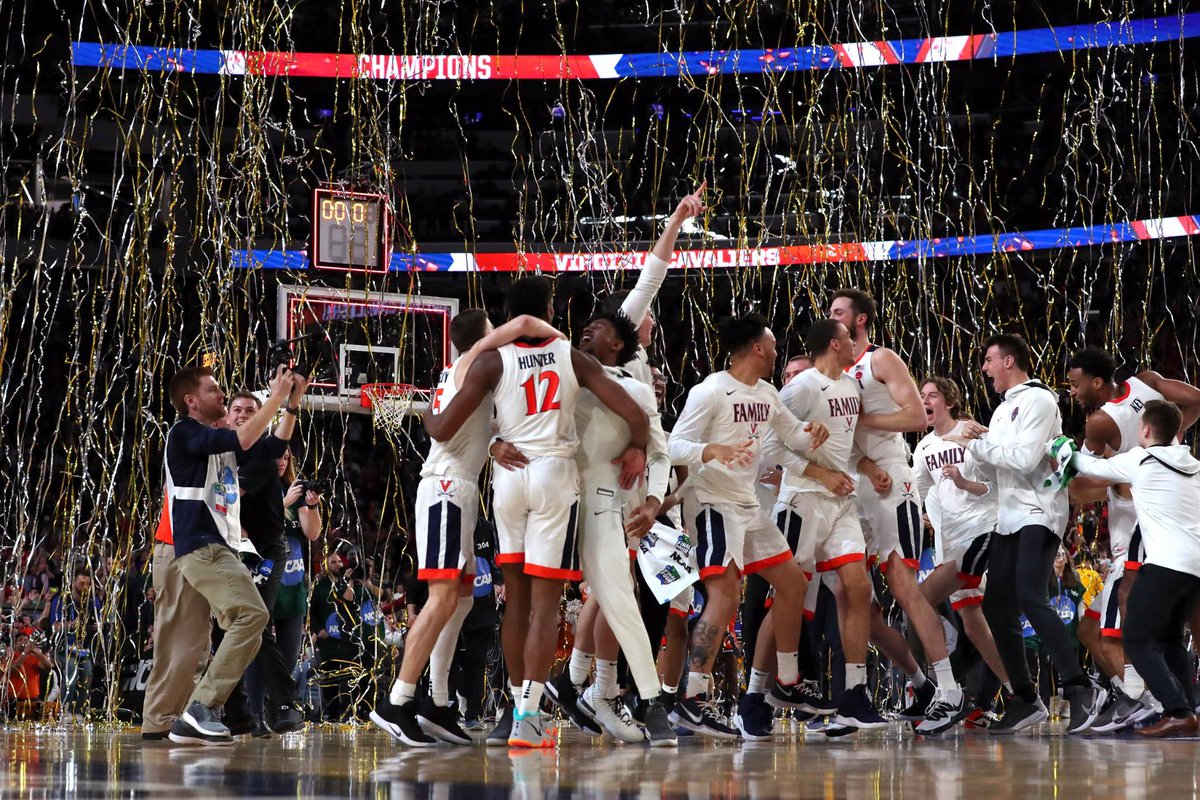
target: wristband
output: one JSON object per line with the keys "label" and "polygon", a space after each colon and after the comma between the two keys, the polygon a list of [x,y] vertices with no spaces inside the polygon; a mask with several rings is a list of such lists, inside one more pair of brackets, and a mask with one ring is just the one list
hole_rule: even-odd
{"label": "wristband", "polygon": [[295,407],[285,406],[284,411],[290,414],[294,415],[298,415],[300,410],[299,406]]}

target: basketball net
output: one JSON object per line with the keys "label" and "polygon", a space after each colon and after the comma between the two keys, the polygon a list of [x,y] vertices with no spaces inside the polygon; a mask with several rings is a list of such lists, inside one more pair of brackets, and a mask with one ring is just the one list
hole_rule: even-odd
{"label": "basketball net", "polygon": [[364,384],[360,391],[360,401],[362,406],[372,410],[374,427],[396,435],[402,433],[404,418],[410,413],[417,387],[409,384],[393,383]]}

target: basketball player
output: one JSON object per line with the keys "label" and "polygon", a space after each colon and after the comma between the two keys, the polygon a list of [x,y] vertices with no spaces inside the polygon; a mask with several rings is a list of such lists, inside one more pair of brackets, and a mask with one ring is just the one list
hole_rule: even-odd
{"label": "basketball player", "polygon": [[1014,691],[1002,720],[988,730],[993,735],[1009,735],[1043,721],[1049,715],[1032,682],[1026,660],[1020,617],[1023,612],[1044,645],[1061,677],[1071,709],[1067,733],[1080,733],[1094,722],[1108,694],[1082,671],[1075,649],[1058,614],[1049,603],[1047,588],[1067,521],[1068,499],[1045,460],[1045,443],[1061,435],[1061,417],[1055,392],[1029,376],[1032,353],[1022,337],[998,333],[984,343],[983,371],[1004,399],[993,413],[989,429],[973,421],[964,421],[959,433],[944,435],[943,440],[965,446],[972,457],[995,470],[998,508],[998,535],[992,539],[983,609]]}
{"label": "basketball player", "polygon": [[[579,388],[586,388],[627,423],[630,440],[619,457],[621,489],[633,488],[645,470],[649,425],[646,413],[594,360],[561,339],[522,339],[495,350],[480,353],[470,367],[455,398],[443,409],[439,426],[429,433],[441,442],[454,435],[489,395],[493,396],[499,438],[514,445],[529,460],[521,470],[498,469],[493,472],[493,506],[501,546],[497,559],[505,577],[506,607],[502,629],[502,643],[511,680],[521,682],[515,711],[504,717],[488,741],[518,747],[554,747],[555,735],[547,730],[539,710],[543,687],[553,662],[557,640],[560,599],[565,581],[581,579],[576,542],[579,484],[574,456],[577,443],[574,415]],[[509,289],[508,304],[511,317],[526,313],[548,321],[553,317],[552,283],[543,276],[521,278]],[[506,740],[500,740],[506,725],[512,730]]]}
{"label": "basketball player", "polygon": [[[1086,493],[1089,488],[1103,492],[1107,499],[1110,550],[1114,561],[1102,590],[1080,624],[1080,637],[1112,680],[1118,696],[1108,715],[1098,720],[1092,729],[1101,732],[1116,730],[1149,714],[1151,706],[1143,696],[1144,684],[1133,665],[1127,662],[1121,640],[1121,622],[1126,602],[1142,559],[1141,537],[1129,487],[1084,477],[1071,483],[1072,496],[1080,500],[1101,499]],[[1142,411],[1150,400],[1171,400],[1181,408],[1185,431],[1200,417],[1200,390],[1186,383],[1164,378],[1154,371],[1143,371],[1118,385],[1114,382],[1115,360],[1103,349],[1088,346],[1075,353],[1068,363],[1068,377],[1072,396],[1089,412],[1082,451],[1098,457],[1123,453],[1136,448]]]}
{"label": "basketball player", "polygon": [[720,343],[730,359],[729,369],[712,374],[692,389],[667,444],[673,463],[689,466],[684,517],[696,538],[699,567],[708,597],[692,637],[686,693],[670,716],[676,724],[715,738],[736,739],[739,732],[721,721],[707,702],[712,667],[737,606],[741,574],[761,573],[776,590],[776,632],[779,642],[789,650],[776,653],[778,681],[788,686],[799,682],[797,650],[807,581],[783,535],[761,509],[755,492],[763,437],[770,429],[782,440],[781,461],[801,473],[809,462],[794,451],[817,449],[829,435],[824,425],[798,421],[784,406],[776,389],[764,379],[773,373],[776,355],[775,338],[762,316],[753,314],[720,322],[718,332]]}
{"label": "basketball player", "polygon": [[1151,738],[1184,736],[1193,737],[1200,731],[1195,712],[1196,701],[1192,687],[1194,670],[1183,642],[1183,629],[1200,595],[1200,528],[1195,513],[1200,504],[1200,463],[1192,455],[1188,446],[1176,443],[1185,422],[1179,408],[1166,400],[1149,400],[1139,416],[1139,445],[1105,459],[1075,452],[1071,462],[1082,475],[1130,485],[1145,548],[1145,558],[1130,597],[1125,627],[1126,648],[1149,688],[1163,705],[1163,719],[1137,731],[1138,735]]}
{"label": "basketball player", "polygon": [[[629,436],[625,422],[585,390],[576,405],[575,420],[579,444],[575,455],[581,478],[581,506],[580,557],[583,574],[591,590],[580,618],[576,642],[568,670],[547,685],[547,693],[574,718],[576,708],[618,740],[637,743],[649,737],[651,746],[676,746],[677,739],[664,706],[658,701],[659,681],[647,631],[637,602],[626,541],[640,539],[654,522],[667,491],[670,462],[653,390],[617,367],[633,360],[639,343],[637,330],[629,319],[619,312],[595,316],[583,329],[578,348],[597,359],[616,382],[636,400],[650,419],[651,438],[647,448],[648,474],[646,489],[623,492],[614,458],[619,457]],[[617,671],[619,651],[623,649],[640,696],[638,716],[646,725],[645,733],[632,719],[628,708],[618,695]],[[596,663],[596,680],[581,696],[580,689],[591,667],[592,655],[581,644],[591,640]],[[579,631],[589,620],[594,624],[591,631]],[[588,606],[599,606],[599,614],[588,613]],[[628,512],[628,521],[623,525],[624,512]]]}
{"label": "basketball player", "polygon": [[[784,404],[795,416],[821,423],[829,429],[829,440],[810,456],[802,472],[785,469],[775,513],[778,526],[786,534],[797,564],[807,573],[837,571],[844,597],[842,641],[846,659],[846,687],[837,709],[828,709],[814,683],[777,683],[771,690],[773,705],[820,715],[834,712],[839,734],[860,728],[884,728],[889,724],[877,712],[866,690],[866,657],[871,605],[871,583],[865,568],[866,546],[854,501],[854,482],[849,473],[861,403],[861,388],[844,370],[855,362],[854,345],[845,326],[836,320],[816,320],[805,335],[814,360],[814,367],[795,376],[779,393]],[[746,738],[763,738],[770,730],[771,710],[755,684],[742,699],[736,721]],[[756,647],[754,680],[770,669],[770,648]],[[768,439],[767,458],[780,456],[774,439]],[[776,616],[774,605],[763,628],[767,631]]]}
{"label": "basketball player", "polygon": [[[402,665],[387,701],[378,703],[369,718],[399,741],[414,747],[428,747],[440,740],[459,745],[471,745],[470,736],[462,730],[448,704],[450,669],[462,624],[471,608],[475,558],[474,532],[479,506],[478,476],[486,460],[493,408],[490,399],[480,404],[467,421],[447,442],[432,439],[416,494],[415,532],[419,579],[429,583],[429,599],[406,636]],[[546,322],[532,316],[520,316],[494,331],[485,311],[471,308],[453,317],[448,335],[461,357],[443,370],[426,418],[427,428],[436,429],[441,410],[452,401],[473,361],[481,353],[526,336],[541,338],[566,338]],[[415,701],[417,682],[429,664],[431,692],[419,709]]]}
{"label": "basketball player", "polygon": [[[921,585],[922,592],[932,605],[939,605],[948,598],[962,620],[964,631],[998,679],[1007,683],[1008,678],[982,610],[983,591],[980,587],[985,574],[990,543],[997,526],[996,491],[962,444],[946,441],[944,436],[961,432],[963,423],[960,392],[957,385],[947,377],[935,376],[922,383],[921,394],[931,430],[919,443],[913,453],[914,471],[918,494],[934,531],[935,568]],[[956,698],[950,697],[950,704],[940,699],[931,704],[924,719],[917,727],[918,733],[937,734],[953,727],[955,715],[950,712]]]}
{"label": "basketball player", "polygon": [[[909,449],[902,433],[926,430],[926,418],[918,389],[906,365],[894,351],[870,343],[869,330],[877,316],[877,304],[871,295],[855,287],[834,292],[828,316],[844,324],[855,344],[857,359],[847,371],[858,383],[862,392],[862,411],[856,431],[856,446],[876,468],[862,472],[872,484],[858,492],[859,507],[870,531],[868,544],[878,556],[880,572],[886,576],[889,588],[920,638],[942,694],[939,700],[950,704],[953,717],[960,718],[970,712],[953,673],[941,619],[921,592],[917,580],[923,533]],[[931,686],[915,662],[909,662],[915,697],[903,717],[910,720],[920,719],[935,697],[935,687]]]}

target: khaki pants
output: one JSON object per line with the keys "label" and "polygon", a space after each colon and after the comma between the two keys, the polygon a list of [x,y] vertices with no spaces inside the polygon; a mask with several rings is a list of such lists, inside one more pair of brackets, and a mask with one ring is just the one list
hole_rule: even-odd
{"label": "khaki pants", "polygon": [[209,544],[176,559],[177,567],[189,585],[204,598],[225,634],[201,680],[189,698],[211,708],[225,703],[259,650],[262,633],[269,621],[269,615],[249,572],[232,550],[222,545]]}
{"label": "khaki pants", "polygon": [[159,542],[154,545],[152,580],[155,591],[154,610],[154,660],[145,691],[142,730],[148,733],[166,733],[187,703],[208,662],[211,649],[210,609],[207,600],[186,582],[177,565],[173,546]]}

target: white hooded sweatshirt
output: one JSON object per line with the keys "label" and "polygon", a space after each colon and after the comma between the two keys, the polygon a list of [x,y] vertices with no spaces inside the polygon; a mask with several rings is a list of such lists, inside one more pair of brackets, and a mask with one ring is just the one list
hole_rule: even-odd
{"label": "white hooded sweatshirt", "polygon": [[984,468],[994,470],[998,509],[998,534],[1012,534],[1027,526],[1042,526],[1061,538],[1064,531],[1069,511],[1068,493],[1059,490],[1057,480],[1047,487],[1042,484],[1053,475],[1046,458],[1046,443],[1062,435],[1061,417],[1055,393],[1039,381],[1029,381],[1006,390],[1003,402],[993,411],[987,435],[969,442],[968,451]]}

